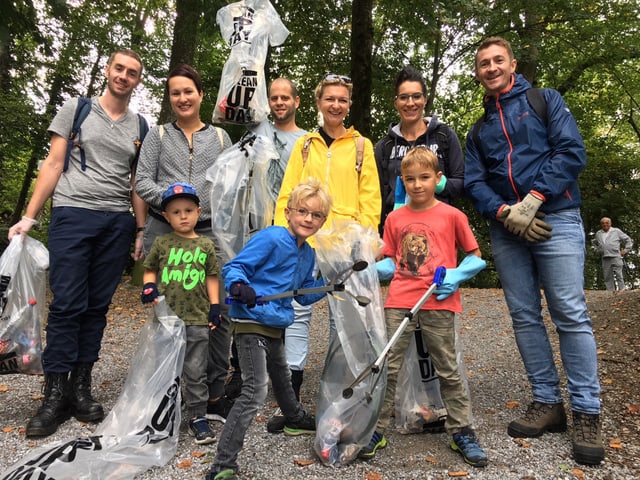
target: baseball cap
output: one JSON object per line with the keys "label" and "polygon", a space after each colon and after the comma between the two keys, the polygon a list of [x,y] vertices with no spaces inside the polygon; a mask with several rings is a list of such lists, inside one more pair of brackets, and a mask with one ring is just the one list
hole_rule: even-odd
{"label": "baseball cap", "polygon": [[166,210],[167,205],[173,200],[180,198],[188,198],[192,200],[199,206],[200,201],[197,195],[194,187],[187,183],[179,182],[170,185],[162,194],[162,199],[161,206],[163,211]]}

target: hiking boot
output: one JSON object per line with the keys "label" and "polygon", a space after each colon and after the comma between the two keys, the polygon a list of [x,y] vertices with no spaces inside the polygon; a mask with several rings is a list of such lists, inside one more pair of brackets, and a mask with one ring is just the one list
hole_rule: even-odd
{"label": "hiking boot", "polygon": [[567,429],[567,422],[565,410],[562,403],[554,404],[546,404],[534,401],[528,408],[523,418],[510,422],[507,432],[511,437],[518,438],[533,438],[538,437],[547,431],[552,433],[563,432]]}
{"label": "hiking boot", "polygon": [[218,400],[214,402],[209,401],[207,404],[206,417],[208,420],[212,420],[224,423],[226,422],[226,419],[232,407],[234,402],[227,397],[223,396]]}
{"label": "hiking boot", "polygon": [[205,480],[237,480],[238,477],[233,469],[226,469],[219,472],[209,472],[205,478]]}
{"label": "hiking boot", "polygon": [[274,414],[267,423],[267,432],[272,433],[282,433],[284,429],[286,421],[284,416],[281,415],[282,411],[278,408]]}
{"label": "hiking boot", "polygon": [[294,422],[294,421],[285,420],[285,425],[283,429],[285,435],[292,436],[304,435],[308,435],[315,434],[316,428],[315,417],[304,412],[303,417],[299,420]]}
{"label": "hiking boot", "polygon": [[47,436],[53,434],[61,424],[71,416],[71,404],[69,398],[71,394],[70,387],[68,380],[68,373],[53,373],[49,374],[45,374],[45,382],[43,386],[44,399],[35,416],[30,419],[26,427],[26,437],[36,437]]}
{"label": "hiking boot", "polygon": [[604,450],[602,437],[600,416],[597,414],[587,414],[573,411],[573,455],[576,462],[581,464],[592,465],[599,465],[604,459]]}
{"label": "hiking boot", "polygon": [[70,399],[72,406],[72,414],[78,420],[84,422],[100,422],[104,417],[104,411],[102,406],[92,397],[91,390],[92,383],[91,378],[93,363],[80,363],[75,366],[70,375],[69,380],[71,387],[71,395]]}
{"label": "hiking boot", "polygon": [[387,445],[387,441],[385,436],[377,431],[374,431],[371,439],[368,445],[362,448],[358,454],[358,458],[366,460],[372,459],[376,454],[377,450],[385,448]]}
{"label": "hiking boot", "polygon": [[211,429],[206,418],[204,417],[198,417],[193,419],[189,422],[189,426],[190,432],[194,435],[195,439],[195,443],[201,445],[205,444],[209,444],[215,441],[215,433]]}
{"label": "hiking boot", "polygon": [[242,380],[241,373],[238,369],[234,369],[233,373],[229,379],[225,384],[225,395],[228,399],[233,400],[239,396],[240,396],[242,387]]}
{"label": "hiking boot", "polygon": [[459,432],[454,434],[450,445],[451,449],[461,454],[465,462],[475,467],[485,467],[488,461],[487,456],[480,446],[475,432],[470,427],[465,427]]}

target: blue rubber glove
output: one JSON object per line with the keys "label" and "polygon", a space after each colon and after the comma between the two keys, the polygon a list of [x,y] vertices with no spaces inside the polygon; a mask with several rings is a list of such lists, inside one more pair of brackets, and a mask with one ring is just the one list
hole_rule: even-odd
{"label": "blue rubber glove", "polygon": [[220,314],[220,305],[218,304],[211,304],[210,307],[208,319],[208,323],[213,326],[217,327],[221,324],[222,318]]}
{"label": "blue rubber glove", "polygon": [[443,174],[442,173],[441,179],[436,186],[435,193],[438,194],[442,193],[442,192],[445,188],[447,183],[447,179],[445,175]]}
{"label": "blue rubber glove", "polygon": [[405,205],[406,203],[406,192],[404,184],[401,176],[397,176],[396,181],[395,194],[394,201],[394,205],[393,209],[395,210]]}
{"label": "blue rubber glove", "polygon": [[149,282],[144,284],[141,296],[141,300],[143,304],[152,303],[159,295],[156,283]]}
{"label": "blue rubber glove", "polygon": [[455,292],[458,288],[459,284],[474,277],[478,273],[486,267],[486,261],[472,254],[466,256],[457,268],[451,269],[447,269],[444,280],[442,285],[435,290],[435,294],[439,294],[436,298],[440,301],[445,299]]}
{"label": "blue rubber glove", "polygon": [[256,306],[256,293],[254,289],[248,285],[244,284],[238,282],[232,285],[229,293],[234,297],[241,302],[246,304],[248,308],[252,308]]}
{"label": "blue rubber glove", "polygon": [[386,281],[387,280],[391,280],[393,277],[396,269],[396,265],[393,259],[389,257],[385,257],[385,258],[377,262],[376,263],[376,269],[380,280]]}

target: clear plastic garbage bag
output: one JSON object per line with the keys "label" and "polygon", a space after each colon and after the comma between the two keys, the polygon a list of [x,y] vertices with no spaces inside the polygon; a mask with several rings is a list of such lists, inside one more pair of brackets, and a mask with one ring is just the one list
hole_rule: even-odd
{"label": "clear plastic garbage bag", "polygon": [[[420,328],[415,329],[405,355],[404,363],[399,372],[395,396],[395,425],[399,432],[404,434],[428,432],[434,431],[434,423],[444,420],[448,414],[441,397],[440,382],[428,351],[424,345]],[[456,356],[461,376],[468,393],[468,384],[459,335],[459,320],[456,314]]]}
{"label": "clear plastic garbage bag", "polygon": [[46,311],[46,271],[49,265],[49,253],[42,243],[28,236],[24,237],[16,234],[0,258],[0,374],[42,374],[42,347],[41,328]]}
{"label": "clear plastic garbage bag", "polygon": [[[329,306],[335,321],[337,333],[330,343],[321,380],[316,413],[317,428],[314,443],[314,449],[324,465],[335,466],[346,465],[355,459],[360,450],[369,443],[383,402],[386,385],[386,367],[377,374],[368,376],[353,388],[353,395],[344,399],[343,390],[350,386],[359,374],[370,367],[376,360],[386,344],[386,331],[378,278],[375,266],[375,258],[381,246],[381,241],[377,232],[353,222],[335,222],[332,229],[318,232],[315,237],[319,268],[325,278],[330,279],[349,269],[356,261],[365,260],[369,264],[365,270],[354,272],[346,282],[346,291],[328,295]],[[368,297],[371,301],[367,306],[361,306],[352,295]]]}
{"label": "clear plastic garbage bag", "polygon": [[266,119],[269,112],[266,81],[264,71],[264,66],[270,45],[275,46],[281,45],[286,39],[289,33],[275,9],[268,0],[245,0],[232,3],[218,10],[216,17],[216,21],[220,28],[223,39],[232,49],[223,69],[216,104],[212,118],[212,123],[240,124],[244,125],[258,123]]}
{"label": "clear plastic garbage bag", "polygon": [[272,163],[277,163],[279,156],[271,139],[248,131],[237,143],[222,152],[214,164],[206,171],[206,179],[211,182],[210,197],[212,216],[212,230],[217,244],[222,252],[221,264],[233,259],[246,243],[252,234],[272,224],[276,199],[268,181]]}
{"label": "clear plastic garbage bag", "polygon": [[185,324],[167,306],[163,296],[155,308],[154,320],[146,322],[141,332],[137,350],[134,355],[122,393],[114,407],[92,436],[79,438],[50,444],[31,451],[29,455],[1,474],[0,480],[13,480],[30,478],[64,480],[110,480],[131,479],[151,467],[164,465],[174,456],[177,449],[181,417],[180,410],[181,401],[180,382],[186,345]]}

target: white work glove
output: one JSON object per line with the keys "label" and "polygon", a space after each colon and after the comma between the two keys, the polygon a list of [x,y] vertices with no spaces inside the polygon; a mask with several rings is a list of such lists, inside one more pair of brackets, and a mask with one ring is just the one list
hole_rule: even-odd
{"label": "white work glove", "polygon": [[529,226],[523,235],[523,238],[530,242],[542,242],[547,240],[552,237],[552,226],[542,220],[546,215],[542,212],[538,211],[535,215]]}
{"label": "white work glove", "polygon": [[475,255],[469,253],[463,260],[457,268],[451,269],[447,269],[442,285],[435,290],[435,294],[439,294],[436,298],[440,301],[445,299],[455,292],[458,288],[459,284],[474,277],[478,273],[486,267],[486,261]]}
{"label": "white work glove", "polygon": [[376,263],[376,269],[380,280],[386,281],[387,280],[391,280],[393,277],[396,269],[396,265],[393,259],[389,257],[385,257],[385,258],[377,262]]}
{"label": "white work glove", "polygon": [[24,216],[23,216],[21,220],[10,228],[8,234],[8,239],[11,240],[17,234],[24,236],[30,231],[32,227],[38,223],[37,220]]}
{"label": "white work glove", "polygon": [[510,232],[523,238],[526,231],[543,202],[539,197],[532,193],[528,193],[522,201],[510,207],[510,211],[504,221],[505,228]]}

